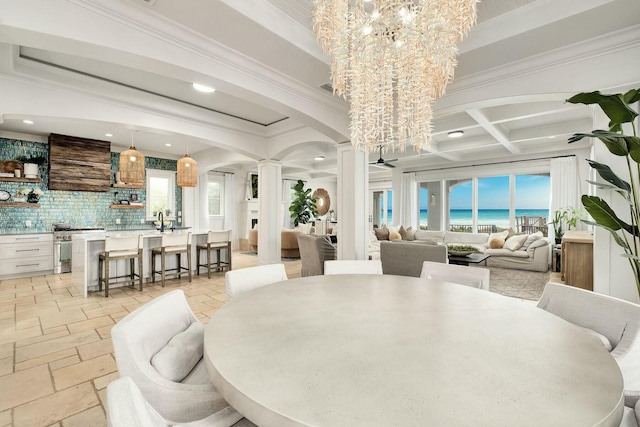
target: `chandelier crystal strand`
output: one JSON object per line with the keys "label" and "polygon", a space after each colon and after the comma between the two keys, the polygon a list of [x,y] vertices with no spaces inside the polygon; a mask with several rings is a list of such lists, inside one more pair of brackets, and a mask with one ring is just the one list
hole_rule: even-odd
{"label": "chandelier crystal strand", "polygon": [[417,151],[431,142],[432,107],[435,100],[444,94],[446,86],[453,79],[457,53],[456,45],[473,26],[476,18],[476,0],[314,0],[314,31],[321,48],[330,56],[332,85],[336,94],[350,101],[350,127],[352,143],[356,148],[369,151],[405,150],[407,145],[413,145]]}

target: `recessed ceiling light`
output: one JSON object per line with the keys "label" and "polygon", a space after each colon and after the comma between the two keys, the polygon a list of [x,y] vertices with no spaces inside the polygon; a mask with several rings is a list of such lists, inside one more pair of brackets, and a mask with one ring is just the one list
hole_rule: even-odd
{"label": "recessed ceiling light", "polygon": [[458,138],[463,136],[464,134],[465,133],[461,130],[456,130],[458,131],[452,131],[448,133],[448,137],[451,138]]}
{"label": "recessed ceiling light", "polygon": [[193,83],[193,88],[201,92],[207,93],[211,93],[215,91],[215,89],[209,86],[203,85],[204,84]]}
{"label": "recessed ceiling light", "polygon": [[323,156],[317,156],[313,159],[316,161],[322,161],[326,158]]}
{"label": "recessed ceiling light", "polygon": [[31,120],[29,120],[25,119],[24,121],[23,119],[23,123],[28,124],[33,124],[35,123]]}
{"label": "recessed ceiling light", "polygon": [[169,143],[165,143],[165,146],[169,147],[172,145]]}
{"label": "recessed ceiling light", "polygon": [[105,136],[108,137],[113,137],[113,134],[109,133],[105,133]]}

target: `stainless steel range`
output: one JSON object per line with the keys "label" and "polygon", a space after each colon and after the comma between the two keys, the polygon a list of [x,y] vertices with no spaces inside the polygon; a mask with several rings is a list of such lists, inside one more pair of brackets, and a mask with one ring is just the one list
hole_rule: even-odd
{"label": "stainless steel range", "polygon": [[104,231],[104,228],[100,227],[54,227],[54,246],[53,257],[54,274],[68,273],[71,272],[72,258],[72,235],[77,233],[98,232]]}

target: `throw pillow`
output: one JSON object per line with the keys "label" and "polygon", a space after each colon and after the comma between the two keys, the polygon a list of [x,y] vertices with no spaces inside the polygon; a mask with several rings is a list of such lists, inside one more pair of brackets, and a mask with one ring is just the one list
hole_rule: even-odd
{"label": "throw pillow", "polygon": [[382,227],[380,228],[375,228],[374,231],[378,240],[389,240],[389,231],[386,227]]}
{"label": "throw pillow", "polygon": [[543,236],[542,232],[540,231],[539,231],[530,235],[529,235],[520,249],[521,250],[527,250],[532,243],[537,240],[542,238]]}
{"label": "throw pillow", "polygon": [[512,251],[515,251],[521,248],[521,247],[527,239],[528,235],[524,234],[520,235],[515,235],[506,240],[503,247]]}
{"label": "throw pillow", "polygon": [[389,231],[389,233],[399,233],[399,227],[391,226],[393,225],[388,225],[387,227]]}
{"label": "throw pillow", "polygon": [[412,226],[411,226],[406,229],[402,226],[401,226],[399,230],[399,234],[401,235],[402,239],[403,240],[410,241],[414,241],[415,239],[415,231],[413,231]]}
{"label": "throw pillow", "polygon": [[192,370],[203,356],[204,336],[204,325],[199,322],[194,322],[184,331],[176,335],[159,351],[151,358],[151,365],[164,377],[175,382],[179,382],[185,378]]}
{"label": "throw pillow", "polygon": [[508,231],[509,230],[505,230],[494,233],[491,233],[488,238],[487,242],[485,245],[488,249],[490,246],[490,244],[492,240],[497,239],[505,241],[507,239]]}
{"label": "throw pillow", "polygon": [[503,239],[497,238],[493,238],[489,243],[489,247],[492,249],[498,249],[503,248],[504,244],[505,243]]}
{"label": "throw pillow", "polygon": [[390,230],[389,235],[389,240],[391,241],[398,240],[402,240],[402,237],[400,233],[396,232],[391,232]]}

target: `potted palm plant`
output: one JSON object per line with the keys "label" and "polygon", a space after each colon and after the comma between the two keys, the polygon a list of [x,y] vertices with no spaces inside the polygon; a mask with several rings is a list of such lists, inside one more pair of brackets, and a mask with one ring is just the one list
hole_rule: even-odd
{"label": "potted palm plant", "polygon": [[[629,181],[622,179],[607,165],[588,159],[589,164],[597,173],[603,182],[587,181],[600,189],[612,190],[625,200],[628,211],[623,215],[628,216],[629,221],[623,220],[606,201],[596,196],[582,195],[582,203],[594,221],[582,221],[603,228],[609,231],[616,242],[623,250],[623,256],[627,258],[634,275],[638,292],[640,295],[640,234],[639,230],[640,218],[640,142],[634,122],[639,113],[630,107],[640,100],[640,89],[634,89],[622,94],[602,94],[598,91],[587,93],[580,93],[568,99],[567,102],[586,105],[597,104],[610,120],[608,130],[594,130],[590,133],[576,133],[569,139],[569,143],[575,142],[587,137],[596,138],[604,144],[611,154],[625,158],[629,176]],[[624,134],[622,127],[626,122],[633,135]]]}

